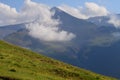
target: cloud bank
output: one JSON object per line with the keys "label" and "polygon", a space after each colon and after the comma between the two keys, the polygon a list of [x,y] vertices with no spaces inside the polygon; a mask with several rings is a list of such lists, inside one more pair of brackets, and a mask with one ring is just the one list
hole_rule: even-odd
{"label": "cloud bank", "polygon": [[76,36],[72,33],[70,33],[66,31],[62,30],[60,30],[58,26],[59,24],[59,20],[52,19],[52,17],[54,14],[54,13],[50,11],[50,7],[46,5],[38,3],[33,2],[30,0],[25,0],[24,2],[24,6],[22,8],[18,13],[15,8],[11,8],[10,6],[0,3],[0,15],[3,15],[1,16],[0,17],[0,25],[7,25],[23,23],[29,23],[27,24],[26,24],[26,28],[27,28],[29,32],[29,36],[30,34],[31,36],[40,40],[52,42],[55,41],[55,42],[60,41],[60,42],[63,41],[69,41],[71,40]]}
{"label": "cloud bank", "polygon": [[64,11],[70,14],[75,17],[82,19],[87,19],[91,17],[100,16],[105,16],[109,14],[109,12],[105,7],[95,4],[97,3],[90,2],[86,2],[84,7],[80,7],[76,8],[65,5],[62,5],[57,8],[59,8]]}

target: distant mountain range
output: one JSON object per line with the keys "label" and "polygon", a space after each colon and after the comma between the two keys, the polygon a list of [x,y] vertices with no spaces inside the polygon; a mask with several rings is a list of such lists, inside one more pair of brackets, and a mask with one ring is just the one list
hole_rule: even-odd
{"label": "distant mountain range", "polygon": [[9,34],[10,34],[17,31],[18,30],[19,30],[25,27],[24,26],[23,24],[18,24],[16,25],[10,25],[3,27],[5,26],[1,26],[0,29],[0,39],[4,38],[6,36]]}
{"label": "distant mountain range", "polygon": [[[98,17],[90,18],[86,20],[76,18],[65,12],[55,7],[54,8],[50,9],[55,11],[55,15],[53,17],[54,19],[58,19],[62,22],[61,23],[59,26],[61,29],[66,31],[74,33],[76,36],[77,37],[68,42],[47,42],[41,41],[32,37],[28,34],[28,30],[23,26],[24,27],[20,27],[19,25],[14,25],[17,29],[10,27],[8,28],[11,28],[10,33],[4,33],[0,32],[0,33],[5,34],[6,34],[2,39],[9,42],[23,47],[28,48],[34,51],[41,53],[45,55],[62,61],[80,67],[87,69],[106,75],[115,77],[120,78],[120,69],[119,71],[120,63],[120,53],[119,49],[120,45],[120,37],[119,39],[120,33],[120,29],[115,28],[114,25],[107,23],[107,22],[109,18],[107,17]],[[2,29],[0,28],[1,31],[8,30],[6,29]],[[25,25],[23,24],[25,23],[21,24],[21,25]],[[11,30],[13,29],[14,31]]]}
{"label": "distant mountain range", "polygon": [[88,19],[86,20],[89,22],[91,22],[99,26],[104,27],[104,26],[109,27],[114,27],[114,25],[110,23],[109,24],[109,19],[110,21],[111,17],[118,17],[116,18],[120,19],[120,14],[115,14],[117,15],[112,15],[104,16],[92,17],[91,17]]}

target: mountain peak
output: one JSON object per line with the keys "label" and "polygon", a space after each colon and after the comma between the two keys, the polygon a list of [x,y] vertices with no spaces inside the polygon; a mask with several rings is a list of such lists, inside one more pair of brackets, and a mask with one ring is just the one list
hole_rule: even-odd
{"label": "mountain peak", "polygon": [[57,7],[53,7],[52,9],[51,7],[51,11],[55,11],[62,12],[62,10]]}

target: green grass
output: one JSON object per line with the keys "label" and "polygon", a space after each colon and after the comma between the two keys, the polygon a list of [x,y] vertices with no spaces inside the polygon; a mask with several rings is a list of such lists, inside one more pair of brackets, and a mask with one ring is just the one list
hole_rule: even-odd
{"label": "green grass", "polygon": [[0,41],[0,80],[116,80],[116,79],[108,77],[93,73],[94,72],[89,71],[79,68],[64,63],[50,58],[44,56],[33,52],[29,50],[18,47],[11,44],[9,44],[3,41]]}

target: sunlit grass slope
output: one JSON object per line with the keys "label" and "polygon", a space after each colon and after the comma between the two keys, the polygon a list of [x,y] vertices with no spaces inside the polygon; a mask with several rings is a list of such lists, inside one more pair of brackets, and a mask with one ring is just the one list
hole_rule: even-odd
{"label": "sunlit grass slope", "polygon": [[49,58],[33,52],[29,50],[18,47],[7,43],[3,41],[0,41],[0,80],[116,80],[113,78],[107,77],[97,74],[94,73],[89,71],[72,66],[56,60]]}

